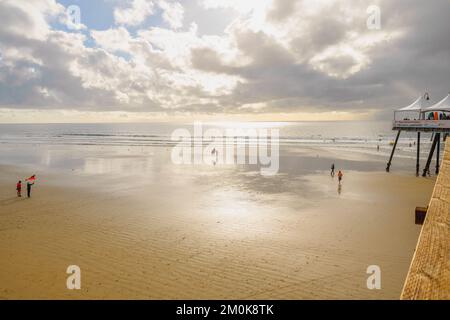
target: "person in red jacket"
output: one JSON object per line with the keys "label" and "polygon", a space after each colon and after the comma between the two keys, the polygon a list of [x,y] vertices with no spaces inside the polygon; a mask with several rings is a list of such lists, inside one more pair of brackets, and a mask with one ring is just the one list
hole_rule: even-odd
{"label": "person in red jacket", "polygon": [[18,181],[17,186],[16,184],[17,196],[20,197],[21,197],[21,191],[22,185],[21,181]]}

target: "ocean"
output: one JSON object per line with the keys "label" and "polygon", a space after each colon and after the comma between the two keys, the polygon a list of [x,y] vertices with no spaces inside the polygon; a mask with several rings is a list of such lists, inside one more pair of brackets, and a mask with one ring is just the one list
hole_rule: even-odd
{"label": "ocean", "polygon": [[[192,133],[192,142],[203,138],[194,136],[194,123],[177,123],[159,122],[153,123],[76,124],[0,124],[0,164],[7,165],[23,164],[28,165],[41,165],[45,167],[68,168],[86,167],[87,158],[97,160],[108,153],[108,166],[112,166],[109,158],[122,158],[120,165],[131,155],[143,156],[158,153],[158,147],[164,148],[165,153],[180,142],[170,139],[176,129],[184,129]],[[351,153],[360,155],[369,161],[379,161],[373,169],[385,170],[383,162],[387,162],[396,133],[391,130],[391,121],[325,121],[323,122],[240,122],[202,123],[203,134],[209,129],[215,129],[226,134],[228,129],[258,129],[279,130],[279,146],[281,154],[287,150],[312,150],[318,154],[321,149],[332,150],[336,158],[342,158]],[[394,159],[395,165],[400,167],[402,163],[398,158],[406,159],[409,167],[413,166],[416,155],[415,134],[404,132],[401,136]],[[421,157],[424,162],[430,145],[430,134],[422,134],[421,147]],[[248,139],[243,143],[254,144],[256,140]],[[349,167],[358,167],[353,162]],[[329,166],[323,163],[320,168]],[[236,139],[235,144],[241,143]]]}
{"label": "ocean", "polygon": [[[177,142],[171,140],[171,135],[177,128],[184,128],[192,131],[193,123],[117,123],[113,124],[0,124],[0,144],[31,144],[94,145],[131,146],[170,146]],[[249,122],[217,123],[203,123],[204,130],[215,128],[224,130],[241,128],[245,129],[252,128],[280,129],[280,145],[300,145],[304,144],[318,146],[331,144],[366,149],[372,149],[378,145],[382,147],[391,144],[395,137],[395,133],[391,129],[391,122],[385,121],[337,121],[333,122]],[[399,142],[399,149],[403,150],[409,143],[414,141],[415,134],[403,133]],[[426,135],[422,141],[427,143]]]}

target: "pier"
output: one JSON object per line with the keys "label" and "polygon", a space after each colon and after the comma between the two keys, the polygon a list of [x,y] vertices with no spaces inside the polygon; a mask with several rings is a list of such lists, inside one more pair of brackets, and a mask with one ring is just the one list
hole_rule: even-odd
{"label": "pier", "polygon": [[428,155],[426,164],[422,173],[423,178],[430,173],[431,161],[436,151],[436,166],[435,173],[439,175],[440,165],[440,148],[441,138],[444,143],[450,132],[450,94],[437,103],[429,107],[425,107],[426,103],[429,99],[428,93],[424,95],[420,97],[410,105],[394,112],[394,119],[392,129],[398,132],[397,133],[386,169],[389,172],[400,135],[402,131],[408,132],[417,132],[416,176],[419,176],[420,170],[420,148],[421,132],[432,132],[432,136],[433,142]]}
{"label": "pier", "polygon": [[[420,150],[421,132],[433,132],[433,140],[422,175],[424,177],[430,172],[430,168],[434,154],[436,152],[436,166],[435,173],[438,174],[440,166],[440,149],[441,137],[443,142],[445,142],[447,137],[450,133],[450,120],[439,121],[427,120],[421,121],[394,121],[392,129],[398,131],[393,146],[388,163],[387,162],[386,171],[389,172],[400,135],[402,131],[410,131],[417,132],[417,141],[416,145],[417,149],[416,156],[416,175],[419,176],[420,170]],[[426,123],[431,122],[433,123]]]}
{"label": "pier", "polygon": [[427,300],[431,299],[450,300],[450,141],[447,141],[445,147],[441,169],[436,181],[432,196],[428,207],[414,255],[410,267],[401,296],[401,300]]}

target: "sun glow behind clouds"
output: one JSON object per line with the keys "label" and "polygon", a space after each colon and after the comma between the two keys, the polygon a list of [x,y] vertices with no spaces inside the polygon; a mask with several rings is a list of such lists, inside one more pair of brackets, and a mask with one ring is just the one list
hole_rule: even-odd
{"label": "sun glow behind clouds", "polygon": [[[0,32],[0,109],[9,111],[0,117],[6,121],[27,115],[22,110],[34,110],[41,115],[48,114],[48,119],[81,119],[80,113],[92,113],[93,119],[145,120],[167,116],[238,118],[261,120],[280,119],[281,115],[287,120],[315,120],[314,113],[334,119],[349,118],[353,114],[364,117],[368,110],[397,105],[408,99],[405,93],[420,91],[424,85],[440,91],[448,78],[448,67],[441,62],[447,50],[444,45],[450,32],[445,24],[433,25],[435,21],[442,21],[449,1],[438,0],[431,6],[412,0],[415,7],[386,0],[374,0],[382,9],[382,29],[369,31],[366,24],[368,1],[304,0],[228,0],[129,0],[125,1],[109,0],[102,10],[109,10],[103,19],[109,20],[100,26],[87,19],[98,7],[88,0],[79,1],[84,28],[71,30],[62,26],[66,8],[57,0],[0,0],[0,19],[7,22]],[[226,18],[223,24],[216,22],[221,15]],[[402,70],[392,72],[398,65],[402,61]],[[423,63],[417,64],[414,57],[420,57]],[[68,0],[64,0],[64,5],[73,4]],[[366,111],[354,113],[359,108]]]}

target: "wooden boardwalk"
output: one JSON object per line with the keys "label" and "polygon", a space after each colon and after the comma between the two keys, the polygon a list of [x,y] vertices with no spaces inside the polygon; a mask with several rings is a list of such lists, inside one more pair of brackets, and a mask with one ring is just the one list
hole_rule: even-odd
{"label": "wooden boardwalk", "polygon": [[401,298],[406,300],[415,299],[423,300],[434,299],[450,300],[450,235],[449,231],[450,227],[450,138],[448,138],[446,144],[440,174],[438,175],[434,189],[412,262],[406,279]]}

